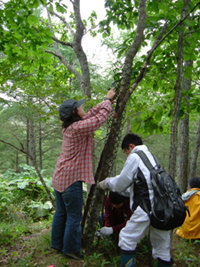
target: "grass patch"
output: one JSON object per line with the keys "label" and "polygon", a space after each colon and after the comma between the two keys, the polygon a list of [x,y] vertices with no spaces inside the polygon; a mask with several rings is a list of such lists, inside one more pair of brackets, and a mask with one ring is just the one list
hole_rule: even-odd
{"label": "grass patch", "polygon": [[[117,236],[110,236],[99,239],[95,239],[95,241],[91,247],[85,251],[85,257],[84,261],[75,261],[71,260],[61,253],[50,248],[51,226],[52,220],[44,220],[39,222],[26,224],[22,227],[19,222],[14,225],[7,225],[7,232],[5,224],[3,224],[4,230],[0,232],[0,240],[6,241],[5,243],[1,242],[0,247],[0,266],[5,267],[9,266],[12,267],[22,267],[26,266],[31,267],[46,267],[50,265],[57,267],[71,267],[76,266],[95,267],[120,267],[120,251],[118,247],[118,240]],[[174,267],[200,267],[200,241],[193,241],[193,242],[185,240],[179,237],[174,232],[173,236],[172,249],[172,255],[174,259]],[[148,241],[146,237],[138,244],[136,260],[137,267],[148,267]],[[2,230],[2,222],[0,225]]]}

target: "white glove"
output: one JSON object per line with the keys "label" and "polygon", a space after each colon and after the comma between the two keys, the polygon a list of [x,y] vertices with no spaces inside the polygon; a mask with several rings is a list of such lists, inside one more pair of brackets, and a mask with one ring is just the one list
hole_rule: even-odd
{"label": "white glove", "polygon": [[97,187],[103,190],[109,189],[108,188],[105,184],[105,180],[102,181],[97,184]]}
{"label": "white glove", "polygon": [[101,236],[105,236],[113,234],[113,228],[111,227],[104,227],[102,228],[101,228],[99,232],[100,232]]}

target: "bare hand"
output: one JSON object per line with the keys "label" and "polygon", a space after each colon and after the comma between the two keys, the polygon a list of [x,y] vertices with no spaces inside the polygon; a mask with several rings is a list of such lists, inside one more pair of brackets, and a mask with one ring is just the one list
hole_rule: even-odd
{"label": "bare hand", "polygon": [[112,100],[115,98],[116,94],[116,92],[114,90],[116,89],[112,88],[113,89],[109,90],[106,96],[106,97],[111,99]]}

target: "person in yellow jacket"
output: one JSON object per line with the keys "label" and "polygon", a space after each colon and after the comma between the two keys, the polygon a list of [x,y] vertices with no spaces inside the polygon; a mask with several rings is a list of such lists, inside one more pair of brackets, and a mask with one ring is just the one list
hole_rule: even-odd
{"label": "person in yellow jacket", "polygon": [[183,238],[188,239],[200,239],[200,178],[195,177],[190,179],[189,184],[190,188],[187,192],[182,195],[182,199],[184,200],[186,207],[187,205],[189,209],[190,217],[187,212],[187,214],[186,218],[183,224],[176,232],[176,234]]}

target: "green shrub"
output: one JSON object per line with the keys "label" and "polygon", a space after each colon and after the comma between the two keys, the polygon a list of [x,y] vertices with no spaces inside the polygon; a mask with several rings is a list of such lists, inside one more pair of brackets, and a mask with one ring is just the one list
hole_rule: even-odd
{"label": "green shrub", "polygon": [[[51,212],[52,206],[49,200],[45,190],[40,180],[36,171],[33,167],[24,164],[20,166],[21,172],[17,173],[13,170],[7,170],[5,174],[0,176],[0,220],[7,220],[12,221],[16,215],[17,210],[18,214],[22,214],[25,216],[30,216],[34,219],[37,219],[46,216]],[[47,187],[53,195],[53,189],[51,183],[51,178],[43,178],[45,182]],[[45,173],[41,170],[41,174]],[[19,210],[19,206],[20,208],[20,213]],[[16,206],[15,208],[12,206]]]}

